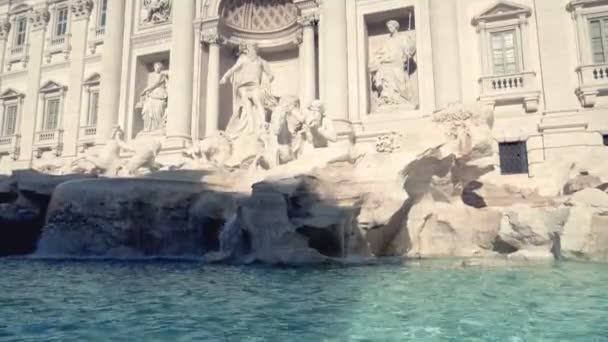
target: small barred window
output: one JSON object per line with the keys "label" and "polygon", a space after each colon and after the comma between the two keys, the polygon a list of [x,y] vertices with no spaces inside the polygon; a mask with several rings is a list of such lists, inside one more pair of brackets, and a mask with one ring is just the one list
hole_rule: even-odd
{"label": "small barred window", "polygon": [[501,173],[506,175],[511,174],[521,174],[528,173],[528,163],[526,142],[520,141],[518,142],[507,142],[499,144],[499,149]]}

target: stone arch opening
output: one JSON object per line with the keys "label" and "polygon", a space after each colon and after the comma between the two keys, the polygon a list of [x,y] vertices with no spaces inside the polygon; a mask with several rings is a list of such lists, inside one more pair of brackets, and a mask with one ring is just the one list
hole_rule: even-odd
{"label": "stone arch opening", "polygon": [[290,27],[296,24],[299,13],[298,7],[294,4],[292,0],[225,0],[220,5],[218,14],[223,24],[236,31],[262,33],[266,33],[280,31]]}

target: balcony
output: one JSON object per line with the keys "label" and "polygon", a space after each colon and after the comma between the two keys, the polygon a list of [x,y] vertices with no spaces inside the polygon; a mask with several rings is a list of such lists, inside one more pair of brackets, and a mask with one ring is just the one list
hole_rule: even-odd
{"label": "balcony", "polygon": [[97,129],[95,125],[89,125],[87,126],[81,126],[79,130],[78,142],[78,146],[83,153],[88,148],[94,145],[95,141],[96,133]]}
{"label": "balcony", "polygon": [[583,65],[576,69],[579,81],[579,88],[575,91],[578,97],[584,107],[591,107],[595,106],[597,96],[602,92],[608,91],[608,63],[603,64]]}
{"label": "balcony", "polygon": [[15,135],[5,136],[0,136],[0,155],[10,155],[13,160],[17,160],[19,156],[20,148],[20,135],[16,134]]}
{"label": "balcony", "polygon": [[48,38],[47,40],[46,53],[45,51],[46,62],[49,63],[52,61],[52,56],[56,54],[64,54],[65,60],[68,60],[71,50],[71,46],[70,42],[71,34],[65,34],[65,35],[53,37]]}
{"label": "balcony", "polygon": [[484,76],[479,79],[481,90],[480,101],[493,106],[503,104],[522,103],[527,113],[537,112],[540,98],[540,92],[536,82],[536,72],[523,72],[518,73],[496,76]]}
{"label": "balcony", "polygon": [[23,63],[23,68],[27,68],[27,63],[29,59],[28,53],[29,51],[29,44],[23,44],[25,45],[16,46],[9,48],[6,63],[6,68],[9,72],[14,64],[19,62]]}
{"label": "balcony", "polygon": [[98,46],[102,44],[103,44],[103,38],[105,34],[105,27],[97,27],[93,29],[92,30],[92,37],[89,42],[89,49],[91,54],[95,54]]}
{"label": "balcony", "polygon": [[33,146],[36,157],[39,158],[41,157],[43,152],[48,151],[52,151],[56,156],[60,156],[62,151],[63,143],[62,139],[63,137],[63,129],[57,129],[55,130],[40,131],[35,133],[34,146]]}

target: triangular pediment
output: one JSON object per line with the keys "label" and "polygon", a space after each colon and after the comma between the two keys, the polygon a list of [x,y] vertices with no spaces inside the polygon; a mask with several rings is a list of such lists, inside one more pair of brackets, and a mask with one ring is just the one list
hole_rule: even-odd
{"label": "triangular pediment", "polygon": [[40,89],[41,94],[42,93],[46,93],[64,90],[66,89],[66,87],[56,82],[52,81],[48,81],[44,83]]}
{"label": "triangular pediment", "polygon": [[24,97],[24,94],[15,90],[11,88],[8,88],[0,94],[0,99],[2,99],[2,100],[15,98]]}
{"label": "triangular pediment", "polygon": [[608,0],[573,0],[568,3],[567,8],[570,12],[580,7],[591,7],[608,4]]}
{"label": "triangular pediment", "polygon": [[9,12],[9,15],[13,15],[23,13],[29,11],[31,8],[31,6],[22,3],[12,7]]}
{"label": "triangular pediment", "polygon": [[500,0],[495,3],[491,6],[487,8],[478,15],[474,17],[473,24],[476,25],[480,22],[498,20],[511,18],[515,18],[523,14],[528,17],[532,14],[532,10],[530,7],[520,4],[509,1],[504,0]]}
{"label": "triangular pediment", "polygon": [[98,85],[100,82],[101,78],[100,74],[96,73],[94,73],[92,74],[84,80],[83,85],[87,85],[89,86],[94,85]]}

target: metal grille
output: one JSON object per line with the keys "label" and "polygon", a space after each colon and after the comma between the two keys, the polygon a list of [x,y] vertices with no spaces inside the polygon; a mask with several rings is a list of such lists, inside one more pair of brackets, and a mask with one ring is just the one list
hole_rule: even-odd
{"label": "metal grille", "polygon": [[521,174],[528,173],[528,163],[526,143],[524,142],[509,142],[505,143],[500,143],[499,145],[500,165],[502,174]]}

